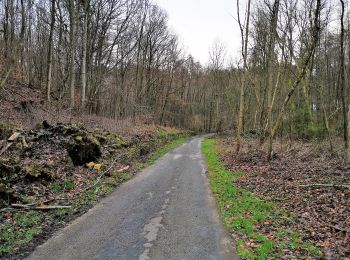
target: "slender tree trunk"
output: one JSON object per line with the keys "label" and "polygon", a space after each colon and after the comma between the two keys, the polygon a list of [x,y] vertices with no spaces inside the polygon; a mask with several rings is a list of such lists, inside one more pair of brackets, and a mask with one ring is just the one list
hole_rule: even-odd
{"label": "slender tree trunk", "polygon": [[346,104],[345,80],[345,53],[344,44],[345,32],[344,23],[345,9],[345,5],[344,0],[340,0],[341,6],[341,22],[340,43],[340,60],[339,81],[339,87],[341,91],[341,98],[343,117],[343,131],[344,143],[347,155],[347,163],[350,163],[350,150],[349,141],[348,122],[350,110],[348,113],[348,107]]}
{"label": "slender tree trunk", "polygon": [[[346,141],[348,141],[347,146],[347,156],[346,160],[347,164],[350,164],[350,150],[349,146],[350,148],[349,140]],[[350,122],[350,105],[348,109],[347,118],[348,122]],[[350,134],[350,126],[348,123],[347,125],[347,135],[349,138]]]}
{"label": "slender tree trunk", "polygon": [[26,27],[26,12],[25,7],[24,0],[21,0],[21,24],[20,37],[19,48],[20,62],[20,66],[23,73],[24,71],[24,42]]}
{"label": "slender tree trunk", "polygon": [[[245,30],[245,35],[239,16],[239,8],[237,8],[238,15],[238,22],[241,30],[242,44],[243,49],[242,47],[243,53],[242,51],[243,61],[243,73],[241,82],[240,93],[240,99],[239,112],[237,128],[237,139],[236,152],[239,153],[241,146],[242,138],[241,138],[243,127],[244,119],[245,97],[245,93],[246,75],[248,72],[247,60],[248,50],[249,28],[250,20],[250,16],[251,0],[248,0],[246,19]],[[237,7],[239,6],[239,0],[237,0]]]}
{"label": "slender tree trunk", "polygon": [[273,82],[275,73],[274,68],[275,70],[275,49],[277,29],[279,9],[280,5],[280,0],[275,0],[272,11],[272,14],[270,26],[270,39],[268,49],[268,54],[267,77],[267,107],[268,112],[267,115],[267,123],[266,128],[269,134],[268,147],[267,156],[269,160],[271,158],[273,141],[273,124],[272,119],[273,121],[272,113],[274,94]]}
{"label": "slender tree trunk", "polygon": [[81,106],[83,110],[85,108],[86,98],[87,79],[86,74],[87,74],[86,70],[87,50],[87,39],[88,27],[89,7],[89,1],[85,0],[84,7],[84,18],[83,27],[82,46],[82,54],[81,73],[81,81],[82,87],[81,102]]}
{"label": "slender tree trunk", "polygon": [[51,100],[51,95],[52,75],[52,71],[53,63],[52,65],[53,55],[53,37],[55,22],[55,0],[51,0],[51,16],[50,31],[49,38],[48,55],[48,59],[47,63],[48,63],[47,82],[47,99],[49,103]]}
{"label": "slender tree trunk", "polygon": [[76,39],[75,31],[76,23],[76,17],[75,4],[74,0],[69,0],[69,6],[70,26],[70,60],[71,58],[70,65],[70,96],[71,108],[75,108],[75,53],[76,49],[75,45]]}
{"label": "slender tree trunk", "polygon": [[339,83],[341,91],[341,97],[343,117],[343,125],[344,143],[346,151],[346,162],[350,164],[350,146],[349,142],[350,130],[349,124],[350,118],[350,107],[347,106],[346,94],[345,87],[345,50],[344,46],[345,36],[344,19],[345,13],[345,4],[344,0],[340,0],[341,6],[341,21],[340,44],[340,68]]}

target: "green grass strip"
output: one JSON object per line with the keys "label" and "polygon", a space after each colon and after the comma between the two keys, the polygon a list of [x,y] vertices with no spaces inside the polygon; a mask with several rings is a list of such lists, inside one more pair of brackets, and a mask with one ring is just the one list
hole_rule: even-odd
{"label": "green grass strip", "polygon": [[[318,255],[319,251],[314,247],[302,241],[302,237],[299,233],[280,227],[281,224],[286,216],[286,214],[279,212],[274,205],[261,199],[249,192],[236,186],[233,181],[241,176],[244,172],[232,172],[228,171],[220,160],[214,139],[208,139],[203,142],[202,148],[207,161],[208,167],[208,172],[211,188],[215,196],[221,213],[221,217],[226,227],[232,230],[241,238],[236,241],[237,251],[240,257],[244,259],[269,259],[278,258],[279,253],[284,249],[294,249],[297,247],[307,255]],[[268,237],[264,234],[260,233],[257,227],[267,222],[274,223],[275,231],[282,236],[277,239]]]}
{"label": "green grass strip", "polygon": [[179,137],[159,149],[151,155],[147,162],[147,165],[151,165],[155,163],[156,161],[157,160],[172,150],[185,143],[188,139],[189,138],[183,137]]}

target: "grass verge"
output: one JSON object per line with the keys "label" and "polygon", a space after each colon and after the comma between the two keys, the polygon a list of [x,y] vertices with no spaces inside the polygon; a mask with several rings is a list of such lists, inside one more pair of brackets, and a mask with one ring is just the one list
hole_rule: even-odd
{"label": "grass verge", "polygon": [[[300,257],[304,258],[321,256],[318,248],[303,241],[303,235],[296,231],[290,228],[291,216],[284,212],[279,211],[273,203],[262,200],[253,194],[235,185],[234,181],[245,174],[242,172],[229,172],[219,158],[219,152],[214,139],[208,139],[204,141],[202,148],[206,158],[208,166],[208,174],[212,191],[214,194],[221,213],[221,217],[226,227],[235,232],[237,252],[244,259],[274,259],[284,257]],[[296,247],[300,255],[294,256]]]}
{"label": "grass verge", "polygon": [[186,142],[189,139],[185,137],[180,137],[176,139],[159,149],[150,156],[147,162],[147,165],[151,165],[155,163],[158,159],[166,154],[172,150]]}
{"label": "grass verge", "polygon": [[16,222],[18,227],[14,227],[11,223],[1,223],[0,226],[1,230],[5,230],[2,232],[0,232],[0,239],[3,243],[0,244],[0,253],[9,253],[13,250],[17,249],[23,245],[27,244],[29,242],[37,235],[41,233],[42,229],[39,225],[42,219],[40,213],[33,211],[26,212],[16,212],[14,218]]}

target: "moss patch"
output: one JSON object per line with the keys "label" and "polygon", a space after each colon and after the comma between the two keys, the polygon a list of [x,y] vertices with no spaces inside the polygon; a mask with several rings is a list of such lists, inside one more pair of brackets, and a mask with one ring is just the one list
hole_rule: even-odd
{"label": "moss patch", "polygon": [[33,211],[27,212],[19,212],[15,213],[14,218],[17,225],[15,226],[10,223],[5,222],[0,224],[0,255],[3,254],[9,253],[17,249],[21,246],[29,242],[36,236],[40,234],[42,230],[39,225],[42,219],[42,217],[40,213]]}

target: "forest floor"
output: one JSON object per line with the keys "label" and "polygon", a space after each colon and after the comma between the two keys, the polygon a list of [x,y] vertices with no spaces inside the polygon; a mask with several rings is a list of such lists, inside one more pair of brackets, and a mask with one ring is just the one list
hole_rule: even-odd
{"label": "forest floor", "polygon": [[[340,142],[334,144],[335,151],[330,152],[328,143],[322,141],[308,142],[283,140],[275,145],[275,155],[271,162],[266,161],[266,155],[263,151],[255,149],[257,140],[246,140],[242,153],[236,155],[234,139],[228,138],[218,138],[214,144],[212,140],[206,141],[207,156],[217,156],[217,162],[210,167],[222,172],[220,179],[217,175],[212,174],[212,187],[216,192],[226,224],[234,230],[239,252],[243,258],[254,259],[258,256],[262,257],[271,256],[290,259],[317,258],[334,259],[350,259],[350,168],[342,162],[342,147]],[[216,155],[209,149],[216,147]]]}
{"label": "forest floor", "polygon": [[0,124],[0,259],[21,259],[33,251],[36,246],[44,242],[56,231],[62,228],[73,220],[86,212],[104,197],[111,193],[122,183],[130,179],[143,168],[152,163],[167,152],[185,141],[192,133],[188,131],[154,125],[143,122],[117,121],[102,117],[82,115],[74,115],[58,107],[55,112],[43,101],[44,97],[37,91],[29,86],[18,85],[14,87],[0,90],[0,112],[2,116]]}

